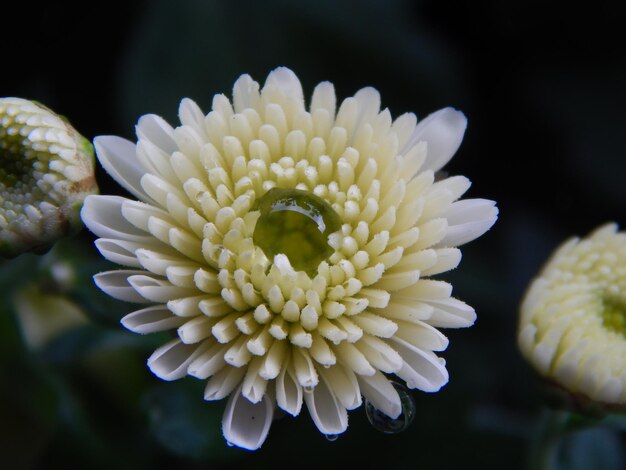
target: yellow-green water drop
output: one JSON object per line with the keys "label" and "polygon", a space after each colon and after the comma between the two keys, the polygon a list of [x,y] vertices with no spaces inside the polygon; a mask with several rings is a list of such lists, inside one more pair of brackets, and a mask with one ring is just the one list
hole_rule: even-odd
{"label": "yellow-green water drop", "polygon": [[341,228],[341,222],[339,216],[327,202],[312,193],[304,190],[272,188],[257,201],[256,209],[261,212],[253,234],[253,240],[271,260],[277,254],[285,254],[295,270],[314,272],[320,263],[325,260],[333,253],[333,249],[328,243],[328,236]]}

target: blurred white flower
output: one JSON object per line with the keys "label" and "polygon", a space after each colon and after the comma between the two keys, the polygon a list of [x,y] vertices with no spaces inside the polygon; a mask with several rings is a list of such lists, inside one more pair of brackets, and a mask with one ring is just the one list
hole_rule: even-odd
{"label": "blurred white flower", "polygon": [[50,110],[37,103],[19,98],[0,98],[0,257],[12,257],[27,251],[42,251],[48,248],[58,239],[78,231],[82,226],[79,214],[85,196],[97,192],[94,170],[93,147],[72,126]]}
{"label": "blurred white flower", "polygon": [[564,243],[552,256],[538,277],[532,282],[521,306],[518,340],[520,349],[526,358],[542,375],[555,382],[573,394],[578,394],[597,402],[609,404],[626,404],[626,233],[620,232],[615,224],[608,224],[598,229],[584,239],[573,238]]}
{"label": "blurred white flower", "polygon": [[462,258],[458,246],[483,234],[496,221],[498,211],[492,200],[458,200],[471,184],[461,175],[436,181],[435,175],[458,150],[467,124],[463,114],[447,107],[418,122],[412,113],[393,120],[388,110],[381,110],[378,91],[366,87],[342,102],[337,111],[334,87],[326,81],[318,85],[307,108],[299,80],[290,69],[279,68],[270,73],[262,89],[246,74],[234,84],[233,100],[217,94],[207,116],[188,98],[180,103],[181,126],[174,128],[155,115],[142,116],[137,125],[138,144],[110,135],[95,139],[97,155],[105,170],[140,201],[111,196],[89,196],[81,213],[85,223],[99,238],[96,245],[105,258],[132,269],[101,273],[94,278],[100,288],[115,298],[150,305],[123,318],[125,327],[140,334],[177,328],[177,337],[157,350],[147,362],[153,373],[167,381],[190,375],[207,380],[205,400],[229,398],[222,424],[227,441],[247,449],[257,449],[267,437],[275,405],[295,417],[305,403],[318,430],[334,436],[347,429],[347,410],[361,406],[362,397],[393,419],[401,413],[400,397],[384,374],[396,374],[410,387],[434,393],[449,380],[444,360],[435,355],[449,344],[436,327],[467,327],[475,321],[475,310],[451,296],[452,286],[429,277],[456,267]]}

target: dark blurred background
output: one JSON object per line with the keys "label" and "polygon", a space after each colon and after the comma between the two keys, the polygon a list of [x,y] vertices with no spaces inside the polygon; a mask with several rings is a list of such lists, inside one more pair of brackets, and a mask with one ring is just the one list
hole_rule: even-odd
{"label": "dark blurred background", "polygon": [[[479,320],[470,330],[446,331],[452,342],[445,354],[452,380],[434,396],[415,391],[417,415],[412,427],[397,436],[384,435],[370,426],[362,408],[351,413],[349,430],[332,443],[318,433],[305,410],[298,418],[276,420],[261,451],[251,453],[227,447],[220,434],[222,403],[203,403],[201,382],[189,378],[175,383],[160,382],[145,366],[145,360],[162,338],[143,338],[124,331],[118,322],[129,307],[101,296],[85,277],[107,267],[96,255],[86,232],[65,247],[87,274],[71,294],[89,309],[90,322],[36,348],[26,342],[10,296],[20,279],[48,275],[40,260],[28,255],[0,268],[3,301],[0,315],[0,468],[87,468],[180,469],[297,467],[338,468],[345,464],[452,470],[469,463],[483,469],[522,468],[541,408],[541,396],[533,375],[515,349],[516,310],[526,286],[553,248],[570,235],[583,235],[608,220],[626,226],[626,64],[625,17],[611,1],[581,4],[528,1],[290,1],[286,0],[192,1],[145,0],[133,2],[84,2],[78,7],[54,1],[34,7],[26,1],[1,16],[0,96],[17,96],[38,100],[67,117],[83,135],[115,134],[133,138],[135,122],[142,113],[158,113],[175,124],[179,100],[188,95],[207,112],[214,93],[230,93],[234,80],[245,72],[261,83],[274,67],[285,64],[298,74],[307,93],[321,80],[332,80],[341,99],[370,84],[378,89],[394,116],[411,110],[421,117],[447,105],[462,110],[470,120],[464,143],[446,170],[472,179],[469,195],[497,200],[501,218],[488,234],[464,248],[462,266],[446,277],[453,282],[456,296],[475,306]],[[611,428],[600,428],[578,436],[570,468],[622,468],[623,434]],[[102,193],[122,192],[102,171],[98,175]]]}

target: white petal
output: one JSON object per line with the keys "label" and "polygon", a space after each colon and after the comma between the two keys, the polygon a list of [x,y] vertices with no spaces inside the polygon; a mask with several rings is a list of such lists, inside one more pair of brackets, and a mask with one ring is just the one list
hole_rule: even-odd
{"label": "white petal", "polygon": [[166,381],[170,381],[182,378],[186,375],[188,366],[195,358],[198,354],[199,350],[198,345],[187,345],[182,343],[180,339],[174,339],[157,349],[150,357],[147,363],[151,371],[158,377]]}
{"label": "white petal", "polygon": [[386,377],[381,373],[377,371],[375,375],[371,376],[357,376],[359,383],[361,392],[366,399],[378,410],[384,413],[392,419],[398,418],[402,411],[402,407],[400,398],[396,390]]}
{"label": "white petal", "polygon": [[141,266],[134,253],[134,249],[137,249],[142,245],[128,246],[131,242],[113,239],[102,238],[95,240],[95,245],[104,258],[117,264],[130,267],[141,268]]}
{"label": "white petal", "polygon": [[298,101],[303,101],[303,92],[301,84],[294,72],[285,67],[278,67],[269,74],[267,78],[264,86],[275,86],[288,96],[293,98]]}
{"label": "white petal", "polygon": [[403,149],[412,135],[414,130],[417,123],[417,119],[415,113],[406,113],[401,115],[395,119],[392,126],[392,130],[397,134],[398,138],[398,143]]}
{"label": "white petal", "polygon": [[469,242],[479,237],[491,228],[497,219],[495,215],[491,219],[475,222],[471,222],[460,225],[451,226],[447,229],[445,237],[441,241],[437,243],[436,247],[457,247]]}
{"label": "white petal", "polygon": [[346,408],[341,404],[329,387],[322,375],[319,382],[313,391],[305,393],[304,398],[311,417],[319,431],[326,435],[336,435],[342,433],[347,429],[348,419]]}
{"label": "white petal", "polygon": [[296,378],[292,365],[286,361],[285,362],[281,371],[276,380],[276,395],[277,405],[282,409],[293,416],[297,416],[300,412],[303,401],[303,390]]}
{"label": "white petal", "polygon": [[334,119],[336,108],[336,97],[333,84],[329,82],[321,82],[314,89],[311,100],[310,111],[312,114],[318,110],[323,110],[327,112],[331,119]]}
{"label": "white petal", "polygon": [[259,375],[259,371],[263,363],[263,358],[255,357],[250,362],[247,367],[246,375],[242,383],[241,394],[243,396],[252,403],[257,404],[264,398],[268,396],[265,392],[267,388],[267,380],[263,378]]}
{"label": "white petal", "polygon": [[319,380],[317,372],[309,353],[307,351],[300,348],[292,348],[293,353],[292,357],[295,374],[298,381],[301,386],[307,388],[315,387],[318,383]]}
{"label": "white petal", "polygon": [[223,369],[226,364],[224,357],[225,352],[230,348],[230,345],[224,345],[217,343],[213,340],[207,340],[202,344],[207,344],[208,348],[197,357],[193,362],[189,364],[188,370],[188,374],[200,379],[206,379]]}
{"label": "white petal", "polygon": [[427,157],[421,169],[424,170],[429,169],[436,171],[442,168],[453,156],[461,144],[467,124],[467,120],[463,113],[452,108],[445,108],[429,115],[418,123],[411,137],[405,147],[400,151],[400,155],[406,153],[416,144],[421,141],[427,142]]}
{"label": "white petal", "polygon": [[128,283],[143,297],[154,302],[167,302],[173,299],[179,299],[197,294],[197,290],[193,288],[183,288],[175,286],[168,281],[158,277],[154,277],[144,272],[142,273],[129,276]]}
{"label": "white petal", "polygon": [[129,276],[146,274],[144,271],[116,270],[118,271],[109,271],[96,274],[93,278],[96,285],[107,294],[119,300],[136,303],[147,303],[148,301],[143,297],[132,287],[128,281]]}
{"label": "white petal", "polygon": [[208,401],[214,401],[223,399],[231,393],[241,382],[245,373],[245,367],[237,368],[229,366],[225,366],[214,375],[210,379],[207,383],[204,393],[204,399]]}
{"label": "white petal", "polygon": [[478,199],[456,201],[444,215],[448,222],[448,226],[445,237],[436,245],[443,247],[455,247],[476,239],[490,229],[496,221],[498,216],[498,209],[495,205],[494,201]]}
{"label": "white petal", "polygon": [[394,373],[402,367],[403,361],[400,355],[384,341],[374,336],[364,335],[357,345],[360,351],[364,354],[367,359],[374,367],[374,368],[387,373]]}
{"label": "white petal", "polygon": [[454,202],[450,207],[442,216],[448,220],[449,225],[459,225],[464,223],[488,220],[498,215],[498,210],[494,201],[483,199],[465,199]]}
{"label": "white petal", "polygon": [[373,120],[379,112],[380,108],[381,100],[379,92],[374,87],[365,87],[357,92],[354,97],[359,105],[359,114],[357,120],[357,126],[365,122],[369,122]]}
{"label": "white petal", "polygon": [[165,120],[158,116],[153,114],[141,116],[136,127],[136,132],[139,139],[145,139],[150,141],[155,145],[162,149],[166,153],[171,155],[177,148],[176,144],[173,137],[173,129]]}
{"label": "white petal", "polygon": [[146,201],[150,199],[141,187],[140,180],[146,170],[140,163],[136,156],[136,147],[134,143],[120,137],[114,136],[99,136],[94,139],[94,146],[100,163],[110,176],[128,191],[140,199]]}
{"label": "white petal", "polygon": [[417,348],[435,351],[442,351],[446,349],[449,343],[448,338],[438,330],[425,322],[416,320],[412,322],[406,322],[398,321],[398,330],[393,338],[404,340]]}
{"label": "white petal", "polygon": [[231,394],[224,413],[222,424],[222,430],[225,438],[229,443],[242,448],[250,450],[256,450],[263,444],[268,434],[273,418],[273,404],[267,393],[259,403],[253,404],[241,395],[241,385],[235,393]]}
{"label": "white petal", "polygon": [[179,116],[181,124],[193,127],[196,131],[202,135],[204,134],[204,125],[205,115],[195,101],[188,98],[183,98],[179,106]]}
{"label": "white petal", "polygon": [[144,241],[149,236],[128,222],[123,216],[121,210],[122,205],[127,199],[117,196],[111,196],[89,195],[85,200],[81,212],[81,217],[86,226],[95,234],[100,237],[124,240]]}
{"label": "white petal", "polygon": [[135,333],[144,334],[169,330],[177,327],[184,323],[186,319],[173,315],[164,305],[158,305],[136,311],[129,314],[121,319],[122,325]]}
{"label": "white petal", "polygon": [[427,302],[434,307],[432,315],[427,321],[431,326],[449,328],[462,328],[472,326],[476,319],[476,313],[472,307],[457,299],[453,298]]}
{"label": "white petal", "polygon": [[259,109],[260,101],[259,84],[248,75],[244,74],[238,78],[233,87],[233,103],[235,112],[240,113],[242,112],[247,108]]}
{"label": "white petal", "polygon": [[143,231],[148,232],[150,231],[149,220],[152,217],[163,220],[169,223],[175,223],[169,214],[169,213],[155,206],[137,201],[133,201],[126,199],[122,201],[121,209],[122,216],[134,226]]}
{"label": "white petal", "polygon": [[350,370],[340,365],[337,365],[327,368],[320,369],[320,375],[323,375],[332,392],[338,400],[342,406],[349,410],[358,408],[362,403],[360,390],[356,375]]}
{"label": "white petal", "polygon": [[423,351],[400,339],[395,337],[390,339],[394,347],[402,357],[404,361],[404,366],[395,374],[406,381],[408,388],[417,388],[426,392],[435,392],[448,382],[449,377],[445,366],[445,362],[429,351]]}

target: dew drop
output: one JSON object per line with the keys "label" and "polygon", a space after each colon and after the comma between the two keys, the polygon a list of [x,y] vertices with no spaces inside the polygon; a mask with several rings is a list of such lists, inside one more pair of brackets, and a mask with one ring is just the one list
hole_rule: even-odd
{"label": "dew drop", "polygon": [[287,256],[294,269],[299,271],[314,272],[320,263],[325,260],[333,253],[333,249],[328,243],[328,236],[341,228],[341,221],[339,216],[327,202],[314,194],[304,190],[272,188],[257,201],[255,209],[260,211],[260,216],[256,223],[253,238],[254,243],[262,249],[268,258],[272,259],[276,254],[283,254]]}
{"label": "dew drop", "polygon": [[305,393],[312,393],[314,390],[314,386],[304,386],[303,389]]}
{"label": "dew drop", "polygon": [[334,434],[327,434],[329,435],[325,435],[326,439],[331,442],[333,442],[337,440],[338,439],[338,435]]}
{"label": "dew drop", "polygon": [[391,383],[398,393],[401,401],[402,412],[398,418],[393,419],[374,407],[368,400],[365,400],[366,404],[365,408],[367,417],[372,426],[383,433],[390,434],[395,434],[407,429],[414,419],[416,410],[414,400],[409,391],[405,386],[397,382],[391,381]]}

